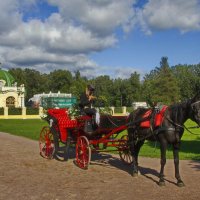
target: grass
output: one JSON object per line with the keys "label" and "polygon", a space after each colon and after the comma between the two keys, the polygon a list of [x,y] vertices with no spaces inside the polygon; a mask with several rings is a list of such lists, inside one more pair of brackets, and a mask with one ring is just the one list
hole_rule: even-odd
{"label": "grass", "polygon": [[34,140],[38,140],[39,139],[39,135],[42,128],[44,126],[48,125],[46,121],[38,119],[1,119],[0,122],[0,132],[4,132],[9,133],[15,135],[26,137]]}
{"label": "grass", "polygon": [[[190,129],[190,131],[196,135],[189,133],[186,129],[181,140],[181,147],[179,155],[180,159],[185,159],[200,160],[200,129],[196,129]],[[146,141],[142,148],[140,152],[140,156],[156,157],[160,157],[160,154],[159,143],[152,142]],[[167,158],[173,158],[172,146],[169,146],[167,152]],[[191,127],[196,125],[197,124],[190,120],[188,120],[185,124],[186,127]]]}
{"label": "grass", "polygon": [[[32,120],[34,119],[26,119],[22,120],[18,119],[4,119],[0,120],[0,132],[5,132],[20,136],[26,137],[34,140],[38,140],[39,139],[39,135],[42,128],[44,126],[48,125],[46,121],[38,119]],[[186,130],[185,131],[183,136],[182,139],[180,155],[180,159],[185,159],[200,160],[200,129],[191,129],[191,131],[199,135],[193,135]],[[141,147],[140,156],[155,157],[160,157],[159,143],[150,142],[146,141],[142,148]],[[167,153],[167,158],[173,158],[173,153],[171,147],[169,147]],[[185,125],[188,127],[195,126],[196,124],[190,120],[188,120]]]}

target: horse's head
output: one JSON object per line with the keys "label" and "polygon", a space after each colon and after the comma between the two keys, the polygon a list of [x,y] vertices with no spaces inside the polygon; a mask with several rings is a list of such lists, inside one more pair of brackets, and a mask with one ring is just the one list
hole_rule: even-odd
{"label": "horse's head", "polygon": [[191,107],[190,118],[194,121],[200,126],[200,93],[198,93],[195,97],[191,99],[191,103],[190,105]]}

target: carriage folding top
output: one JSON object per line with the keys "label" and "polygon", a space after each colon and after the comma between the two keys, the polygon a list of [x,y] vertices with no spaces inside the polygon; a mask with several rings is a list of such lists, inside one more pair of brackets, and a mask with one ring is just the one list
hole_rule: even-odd
{"label": "carriage folding top", "polygon": [[61,149],[63,149],[63,156],[66,161],[69,157],[69,148],[72,149],[75,147],[76,156],[75,160],[77,165],[81,168],[86,169],[89,165],[92,152],[107,151],[118,151],[122,161],[129,164],[132,163],[132,157],[131,157],[127,143],[128,138],[126,133],[120,134],[122,132],[127,129],[127,116],[122,116],[100,115],[100,124],[98,127],[94,127],[92,133],[87,131],[86,127],[89,121],[89,125],[93,124],[93,118],[89,116],[85,115],[80,115],[75,118],[71,118],[68,112],[68,109],[49,109],[47,115],[46,119],[50,126],[46,126],[41,130],[39,142],[41,156],[42,156],[48,159],[51,159],[59,156]]}

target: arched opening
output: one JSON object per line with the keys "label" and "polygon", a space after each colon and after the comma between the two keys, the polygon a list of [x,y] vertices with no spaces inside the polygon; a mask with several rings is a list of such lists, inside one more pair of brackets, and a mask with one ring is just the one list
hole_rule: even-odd
{"label": "arched opening", "polygon": [[15,107],[15,98],[11,96],[9,96],[8,98],[7,96],[6,103],[6,107]]}

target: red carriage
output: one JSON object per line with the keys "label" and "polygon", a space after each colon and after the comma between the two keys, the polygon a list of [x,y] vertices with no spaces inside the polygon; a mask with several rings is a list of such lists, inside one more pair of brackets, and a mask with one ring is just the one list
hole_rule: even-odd
{"label": "red carriage", "polygon": [[118,151],[121,159],[124,163],[128,164],[132,164],[132,157],[130,154],[129,148],[127,143],[128,139],[126,134],[119,134],[123,131],[127,129],[127,116],[113,116],[105,114],[100,116],[100,124],[98,127],[94,127],[93,120],[90,116],[82,115],[73,118],[69,116],[68,109],[49,109],[47,115],[47,120],[50,126],[46,126],[41,130],[39,142],[41,156],[42,156],[48,159],[57,158],[62,158],[66,161],[69,157],[70,152],[69,149],[74,146],[75,148],[75,159],[76,163],[79,167],[83,169],[87,169],[90,162],[91,157],[91,153],[104,151]]}

